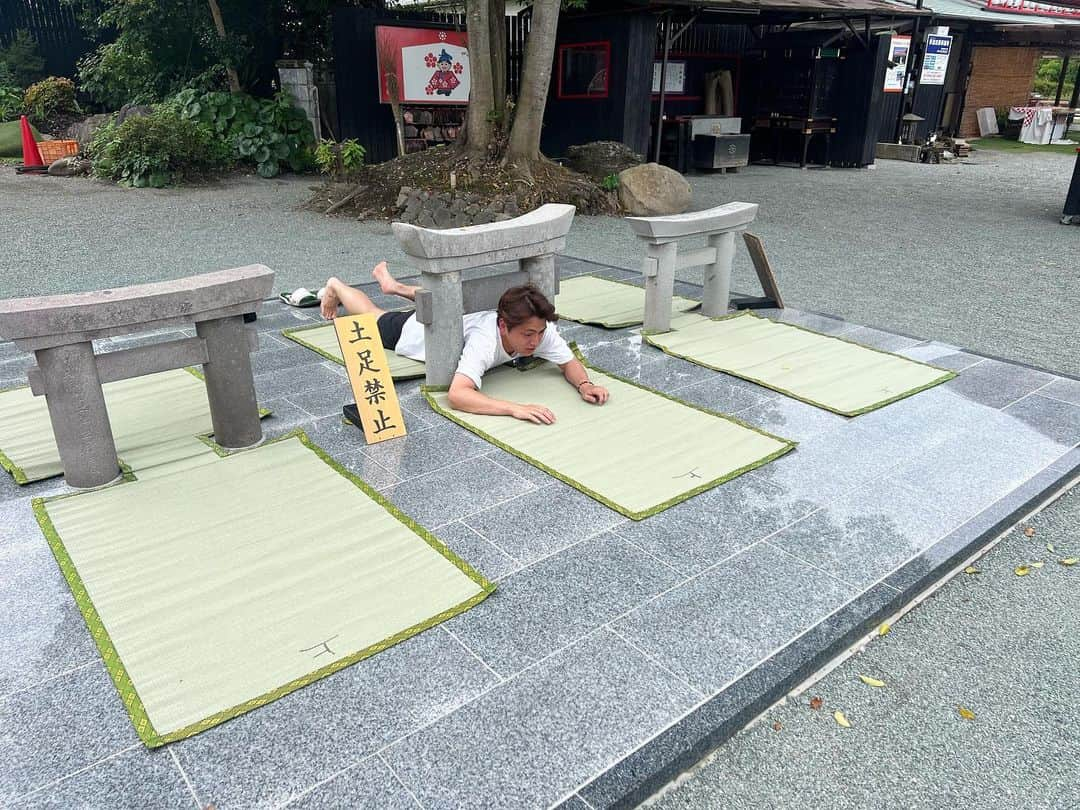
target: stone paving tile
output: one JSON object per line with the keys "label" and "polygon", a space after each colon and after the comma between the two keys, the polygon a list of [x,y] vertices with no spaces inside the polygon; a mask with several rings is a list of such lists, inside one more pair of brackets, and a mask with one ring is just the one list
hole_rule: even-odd
{"label": "stone paving tile", "polygon": [[376,755],[368,758],[328,781],[287,803],[284,807],[292,810],[415,810],[418,806],[408,792],[395,776],[390,768],[380,756]]}
{"label": "stone paving tile", "polygon": [[895,353],[903,349],[914,347],[925,342],[918,339],[906,337],[870,327],[858,326],[843,333],[844,338],[865,346]]}
{"label": "stone paving tile", "polygon": [[26,500],[11,504],[0,505],[0,535],[23,534],[22,539],[0,541],[0,634],[4,646],[4,654],[0,659],[0,696],[36,685],[47,679],[72,670],[97,659],[97,650],[58,566],[37,525]]}
{"label": "stone paving tile", "polygon": [[511,575],[502,581],[497,592],[475,608],[449,621],[446,626],[503,677],[508,677],[582,637],[599,626],[676,584],[683,578],[654,558],[618,537],[606,533],[577,544]]}
{"label": "stone paving tile", "polygon": [[791,308],[773,309],[766,308],[753,311],[758,315],[777,321],[801,326],[816,332],[823,334],[835,335],[845,333],[859,325],[838,318]]}
{"label": "stone paving tile", "polygon": [[403,511],[422,525],[431,528],[455,521],[463,517],[534,490],[534,486],[486,458],[478,457],[407,481],[388,490],[384,494]]}
{"label": "stone paving tile", "polygon": [[965,352],[958,347],[933,341],[929,341],[912,347],[899,350],[898,353],[911,359],[959,372],[976,364],[985,361],[983,357]]}
{"label": "stone paving tile", "polygon": [[[0,504],[24,498],[46,497],[64,492],[68,490],[61,475],[41,481],[25,485],[16,484],[12,476],[0,468]],[[5,536],[0,532],[0,541]]]}
{"label": "stone paving tile", "polygon": [[768,542],[860,589],[869,587],[924,550],[955,528],[944,511],[927,502],[924,496],[888,479],[879,479],[848,494],[769,538]]}
{"label": "stone paving tile", "polygon": [[642,364],[635,377],[635,382],[661,392],[678,394],[682,387],[701,382],[727,378],[726,375],[682,359],[667,355],[651,347],[647,347],[643,352],[646,358],[652,357]]}
{"label": "stone paving tile", "polygon": [[0,341],[0,364],[14,359],[25,358],[33,358],[31,355],[17,348],[13,342],[9,341]]}
{"label": "stone paving tile", "polygon": [[112,810],[144,810],[149,807],[158,810],[189,810],[198,806],[168,750],[164,748],[151,751],[141,744],[111,757],[82,772],[19,800],[18,805],[23,810],[70,810],[74,808],[108,808]]}
{"label": "stone paving tile", "polygon": [[703,381],[681,386],[673,393],[680,399],[711,410],[730,415],[747,409],[779,397],[777,393],[737,377],[716,373]]}
{"label": "stone paving tile", "polygon": [[497,681],[494,675],[448,634],[435,628],[262,707],[173,746],[203,805],[212,804],[219,809],[274,806],[353,765],[400,736],[425,726],[472,699]]}
{"label": "stone paving tile", "polygon": [[857,594],[855,590],[824,573],[766,543],[759,544],[652,601],[612,624],[616,631],[705,694],[714,694],[795,636],[813,626]]}
{"label": "stone paving tile", "polygon": [[320,389],[289,395],[288,400],[316,418],[322,418],[334,416],[341,418],[343,405],[356,401],[348,385],[336,385]]}
{"label": "stone paving tile", "polygon": [[[266,331],[279,333],[285,330],[311,325],[322,320],[321,317],[317,317],[318,309],[316,308],[301,310],[290,308],[280,304],[270,304],[259,311],[255,326],[257,331],[262,332]],[[315,312],[316,316],[307,315],[310,312]]]}
{"label": "stone paving tile", "polygon": [[[332,415],[314,420],[307,432],[310,438],[323,449],[335,458],[358,452],[366,452],[368,448],[363,430],[344,420],[342,414]],[[402,413],[408,433],[405,437],[388,441],[377,446],[419,441],[418,436],[427,431],[409,411],[403,410]]]}
{"label": "stone paving tile", "polygon": [[260,406],[270,411],[270,416],[262,420],[263,432],[266,439],[275,438],[298,428],[309,430],[314,427],[315,421],[314,417],[285,398],[278,398],[259,402]]}
{"label": "stone paving tile", "polygon": [[425,808],[474,807],[523,809],[544,807],[563,798],[594,774],[686,712],[699,696],[624,641],[602,630],[490,691],[481,698],[385,750],[385,758]]}
{"label": "stone paving tile", "polygon": [[474,530],[460,522],[455,522],[440,527],[433,533],[456,554],[491,581],[500,580],[520,567],[520,563],[489,542]]}
{"label": "stone paving tile", "polygon": [[101,663],[96,663],[52,679],[26,690],[15,692],[0,700],[0,805],[10,802],[15,798],[77,771],[138,742],[134,729],[109,676]]}
{"label": "stone paving tile", "polygon": [[1054,375],[1043,372],[994,360],[986,360],[966,369],[955,378],[946,383],[947,388],[972,400],[996,408],[1004,408],[1054,380]]}
{"label": "stone paving tile", "polygon": [[290,347],[265,347],[251,356],[253,375],[259,375],[280,372],[300,366],[321,364],[324,360],[321,356],[304,349],[295,343]]}
{"label": "stone paving tile", "polygon": [[1039,394],[1048,397],[1070,403],[1076,405],[1080,405],[1080,380],[1068,378],[1057,378],[1047,386],[1040,390]]}
{"label": "stone paving tile", "polygon": [[[435,471],[444,467],[486,454],[491,448],[489,443],[465,429],[447,420],[444,425],[409,434],[404,437],[363,447],[362,452],[404,480]],[[408,427],[408,414],[403,414]]]}
{"label": "stone paving tile", "polygon": [[1036,429],[1043,435],[1060,444],[1071,446],[1080,442],[1080,404],[1072,404],[1037,393],[1024,398],[1005,409],[1005,413]]}
{"label": "stone paving tile", "polygon": [[1001,424],[995,427],[989,423],[952,437],[931,451],[909,461],[891,473],[892,477],[919,493],[928,502],[942,506],[951,521],[967,519],[1020,485],[1063,455],[1069,449],[1046,438],[1039,432],[1006,415],[1000,414]]}
{"label": "stone paving tile", "polygon": [[626,377],[636,378],[643,366],[656,360],[661,353],[642,343],[639,335],[629,335],[611,339],[606,342],[601,342],[581,347],[588,365]]}
{"label": "stone paving tile", "polygon": [[625,522],[625,518],[592,498],[561,482],[556,482],[514,499],[468,516],[463,521],[508,554],[526,565],[574,543]]}
{"label": "stone paving tile", "polygon": [[739,552],[765,537],[798,520],[817,508],[817,504],[805,500],[789,499],[783,490],[758,477],[743,475],[640,522],[628,522],[616,527],[615,532],[687,575],[697,573],[728,557]]}
{"label": "stone paving tile", "polygon": [[849,423],[849,419],[808,404],[777,394],[774,398],[732,413],[738,418],[766,431],[785,438],[801,442],[814,435],[841,428]]}
{"label": "stone paving tile", "polygon": [[485,457],[518,476],[529,481],[539,488],[551,485],[554,480],[549,474],[537,467],[499,448],[495,448],[484,455]]}
{"label": "stone paving tile", "polygon": [[360,450],[355,450],[339,456],[334,459],[347,470],[360,478],[372,488],[379,491],[403,482],[401,478],[378,464]]}
{"label": "stone paving tile", "polygon": [[347,385],[340,376],[319,364],[311,364],[293,368],[286,371],[277,371],[254,376],[257,397],[260,401],[279,397],[283,397],[310,390],[340,387]]}

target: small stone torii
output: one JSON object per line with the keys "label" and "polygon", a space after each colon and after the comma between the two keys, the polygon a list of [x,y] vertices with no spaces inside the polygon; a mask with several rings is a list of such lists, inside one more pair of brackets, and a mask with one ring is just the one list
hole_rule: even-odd
{"label": "small stone torii", "polygon": [[[404,251],[421,274],[420,290],[415,297],[417,320],[425,326],[426,383],[443,387],[450,383],[464,347],[463,314],[495,309],[500,296],[511,287],[527,283],[535,284],[551,301],[559,289],[554,256],[563,249],[576,209],[572,205],[546,204],[524,215],[500,222],[442,230],[435,230],[399,222],[392,223],[393,231]],[[463,272],[487,267],[487,274],[463,279]],[[502,269],[492,266],[515,262]]]}
{"label": "small stone torii", "polygon": [[[0,301],[0,337],[12,340],[19,349],[34,353],[38,365],[27,372],[32,394],[45,396],[66,482],[74,488],[91,488],[109,483],[119,476],[119,462],[102,388],[105,383],[193,365],[203,367],[215,441],[223,447],[240,448],[255,445],[263,439],[249,354],[257,348],[257,334],[244,323],[244,315],[255,312],[272,291],[274,272],[259,264],[174,280],[98,291]],[[194,325],[197,336],[97,355],[92,340],[172,326]]]}

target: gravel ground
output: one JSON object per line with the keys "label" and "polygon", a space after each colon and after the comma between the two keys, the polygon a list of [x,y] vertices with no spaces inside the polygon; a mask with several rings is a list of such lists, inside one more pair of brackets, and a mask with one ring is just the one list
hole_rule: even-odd
{"label": "gravel ground", "polygon": [[[1026,523],[1037,531],[1030,539],[1018,528],[975,565],[983,573],[958,576],[923,605],[897,622],[887,636],[877,639],[800,696],[772,709],[758,722],[721,748],[692,777],[651,802],[654,810],[754,808],[844,809],[1001,808],[1075,808],[1080,806],[1080,640],[1075,620],[1080,613],[1080,565],[1067,569],[1055,560],[1080,554],[1080,489],[1075,489]],[[1043,559],[1046,565],[1024,577],[1014,575],[1017,565]],[[861,673],[886,682],[885,688],[871,688],[857,679]],[[839,728],[832,715],[838,709],[844,712],[852,728]],[[974,721],[959,716],[960,705],[975,713]],[[816,711],[808,703],[817,695],[824,701]]]}
{"label": "gravel ground", "polygon": [[[1076,328],[1080,297],[1080,229],[1057,224],[1073,164],[1069,155],[982,152],[970,164],[930,166],[882,160],[874,171],[750,167],[737,174],[692,177],[697,208],[743,199],[762,204],[754,231],[762,235],[786,298],[793,306],[835,313],[851,320],[944,341],[1074,374],[1080,373],[1080,345]],[[329,274],[360,282],[377,260],[402,258],[387,224],[336,219],[297,209],[308,197],[315,178],[242,179],[178,190],[129,190],[95,181],[18,176],[10,166],[0,166],[0,230],[5,248],[0,256],[0,297],[95,288],[175,277],[258,261],[275,269],[281,289],[319,285]],[[568,254],[635,269],[641,255],[628,227],[610,218],[578,217],[569,239]],[[745,251],[739,251],[733,288],[751,293],[756,286]]]}

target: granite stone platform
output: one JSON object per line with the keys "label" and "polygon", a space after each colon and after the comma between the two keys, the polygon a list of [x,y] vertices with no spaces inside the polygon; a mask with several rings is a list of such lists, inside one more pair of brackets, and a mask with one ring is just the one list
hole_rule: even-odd
{"label": "granite stone platform", "polygon": [[[481,606],[389,650],[198,736],[151,752],[140,744],[30,510],[30,498],[65,491],[61,479],[23,487],[0,475],[0,807],[149,807],[594,808],[633,806],[1019,520],[1080,477],[1080,380],[792,308],[766,314],[960,371],[958,378],[862,417],[847,419],[659,352],[631,329],[609,331],[565,322],[559,330],[599,366],[799,441],[795,452],[644,521],[632,522],[428,410],[416,382],[399,385],[409,437],[371,447],[339,417],[349,389],[340,367],[281,337],[280,330],[317,320],[317,313],[268,302],[258,319],[262,348],[252,356],[259,402],[275,412],[263,427],[270,437],[302,426],[315,441],[500,585]],[[0,343],[0,388],[21,383],[31,359]],[[640,282],[640,273],[561,257],[561,277],[590,273]],[[135,345],[130,338],[104,340],[98,350]],[[676,293],[699,298],[701,289],[676,281]],[[161,332],[137,342],[183,338],[182,333]]]}

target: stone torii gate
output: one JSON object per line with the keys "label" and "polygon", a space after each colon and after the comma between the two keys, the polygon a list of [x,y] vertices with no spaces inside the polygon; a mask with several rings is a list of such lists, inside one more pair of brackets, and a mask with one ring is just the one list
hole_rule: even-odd
{"label": "stone torii gate", "polygon": [[[263,440],[249,353],[258,347],[255,331],[245,326],[243,315],[255,312],[272,291],[274,272],[259,264],[175,280],[90,292],[5,300],[0,302],[0,336],[12,340],[19,349],[34,353],[38,365],[27,372],[32,394],[45,397],[66,481],[73,487],[86,488],[104,485],[119,477],[119,463],[101,384],[197,364],[202,364],[216,443],[229,448],[249,447]],[[92,340],[164,327],[193,325],[198,336],[97,355]]]}

